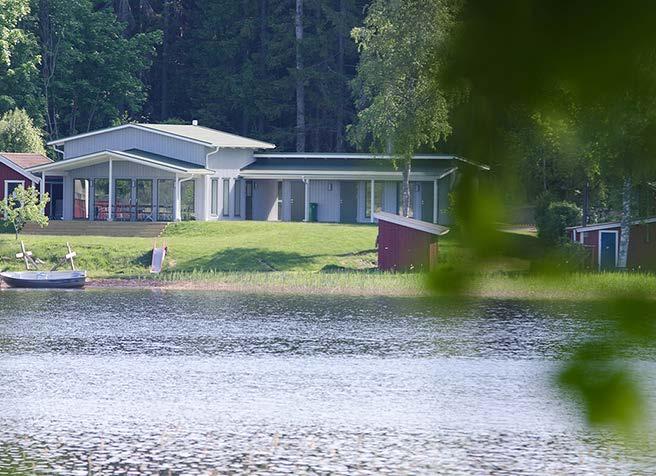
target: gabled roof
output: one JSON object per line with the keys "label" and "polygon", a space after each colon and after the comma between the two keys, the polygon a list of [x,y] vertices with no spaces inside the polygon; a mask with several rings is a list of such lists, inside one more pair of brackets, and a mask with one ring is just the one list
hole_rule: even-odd
{"label": "gabled roof", "polygon": [[[390,161],[394,159],[394,156],[387,154],[359,153],[337,153],[295,152],[264,152],[260,153],[255,153],[254,157],[258,159],[337,159],[360,160],[385,160]],[[479,168],[483,170],[490,170],[489,166],[471,161],[455,155],[443,154],[417,154],[413,156],[413,161],[417,160],[422,161],[426,160],[457,161],[465,163]]]}
{"label": "gabled roof", "polygon": [[378,212],[374,214],[374,218],[380,221],[384,221],[409,228],[418,230],[438,236],[446,235],[450,230],[450,229],[444,226],[423,221],[412,218],[405,217],[386,212]]}
{"label": "gabled roof", "polygon": [[128,124],[99,130],[55,140],[47,143],[50,145],[60,145],[70,141],[108,132],[131,128],[152,132],[166,136],[173,137],[206,146],[226,148],[261,149],[274,149],[275,145],[268,143],[196,125],[158,124],[145,124]]}
{"label": "gabled roof", "polygon": [[52,160],[40,154],[30,153],[16,153],[0,152],[0,162],[33,182],[40,182],[39,178],[30,173],[27,169],[32,166],[52,163]]}
{"label": "gabled roof", "polygon": [[47,172],[53,170],[69,170],[104,162],[109,157],[118,160],[123,160],[137,163],[175,173],[205,175],[214,173],[214,172],[199,165],[160,155],[142,151],[137,149],[133,149],[126,151],[105,150],[82,156],[30,168],[30,172]]}
{"label": "gabled roof", "polygon": [[36,153],[18,153],[0,152],[0,155],[5,158],[12,162],[19,167],[26,169],[38,165],[42,165],[53,161],[44,155]]}

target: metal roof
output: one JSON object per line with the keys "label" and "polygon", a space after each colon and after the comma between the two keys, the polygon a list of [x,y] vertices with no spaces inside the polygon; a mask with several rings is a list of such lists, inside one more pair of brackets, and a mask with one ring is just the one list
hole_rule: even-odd
{"label": "metal roof", "polygon": [[374,218],[378,220],[396,224],[405,227],[418,230],[435,235],[440,236],[447,234],[450,230],[450,229],[444,226],[406,217],[385,212],[374,213]]}
{"label": "metal roof", "polygon": [[46,172],[52,170],[68,170],[104,162],[109,157],[118,160],[124,160],[143,164],[144,165],[166,170],[172,172],[190,174],[212,174],[214,172],[199,165],[164,156],[135,149],[125,151],[105,150],[86,155],[47,164],[30,168],[30,172]]}
{"label": "metal roof", "polygon": [[[343,159],[353,160],[355,159],[378,160],[384,160],[391,161],[397,157],[387,154],[361,153],[343,153],[291,152],[262,152],[260,153],[255,153],[254,157],[258,159],[264,158],[271,159]],[[490,170],[489,166],[471,161],[455,155],[443,154],[418,154],[413,156],[413,168],[416,160],[428,160],[459,161],[486,170]]]}
{"label": "metal roof", "polygon": [[268,143],[220,131],[196,125],[156,124],[149,124],[142,123],[138,124],[127,124],[76,135],[48,142],[48,145],[59,145],[69,141],[100,134],[107,132],[131,128],[139,129],[177,138],[210,147],[257,149],[270,149],[275,148],[275,145]]}
{"label": "metal roof", "polygon": [[[289,177],[294,176],[305,177],[310,176],[317,177],[354,177],[358,178],[373,176],[400,180],[402,176],[401,170],[397,169],[390,160],[380,159],[311,159],[289,158],[259,158],[254,162],[241,169],[240,175],[247,177],[265,177],[274,176]],[[457,168],[452,166],[446,166],[442,163],[427,161],[413,163],[411,177],[415,178],[422,177],[433,179],[443,177],[453,172]]]}
{"label": "metal roof", "polygon": [[276,145],[265,142],[197,125],[159,124],[139,124],[140,126],[157,131],[189,138],[219,147],[234,148],[273,149]]}

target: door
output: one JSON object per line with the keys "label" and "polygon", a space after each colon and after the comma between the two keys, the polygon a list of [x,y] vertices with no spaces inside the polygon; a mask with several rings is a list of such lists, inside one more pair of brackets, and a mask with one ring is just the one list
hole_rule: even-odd
{"label": "door", "polygon": [[246,205],[245,216],[245,220],[253,220],[253,180],[247,180],[245,184],[246,188],[246,200],[245,207]]}
{"label": "door", "polygon": [[357,223],[357,182],[353,181],[345,181],[340,183],[340,222],[345,223]]}
{"label": "door", "polygon": [[616,268],[617,260],[617,247],[618,235],[616,231],[600,231],[600,253],[599,266],[601,270],[611,270]]}
{"label": "door", "polygon": [[149,179],[136,179],[136,194],[135,213],[137,221],[155,221],[153,202],[153,180]]}
{"label": "door", "polygon": [[115,179],[115,214],[114,219],[117,221],[130,221],[132,216],[131,212],[132,208],[132,179]]}
{"label": "door", "polygon": [[433,184],[430,182],[421,182],[421,198],[422,210],[421,217],[422,221],[433,222]]}
{"label": "door", "polygon": [[303,221],[305,217],[305,184],[301,181],[296,180],[290,182],[291,186],[291,221]]}

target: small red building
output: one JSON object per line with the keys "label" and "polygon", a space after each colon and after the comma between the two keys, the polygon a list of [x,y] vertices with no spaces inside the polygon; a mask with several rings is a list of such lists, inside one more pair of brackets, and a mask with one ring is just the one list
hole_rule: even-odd
{"label": "small red building", "polygon": [[23,185],[26,188],[37,185],[40,179],[26,170],[28,168],[52,162],[50,159],[41,154],[27,153],[14,153],[0,152],[0,201],[8,195],[19,185]]}
{"label": "small red building", "polygon": [[[619,246],[621,231],[621,225],[618,221],[609,223],[595,224],[568,228],[568,235],[571,240],[582,244],[590,249],[593,266],[600,270],[611,270],[616,268],[618,264]],[[631,222],[629,234],[629,243],[627,259],[627,269],[656,271],[656,216]]]}
{"label": "small red building", "polygon": [[438,237],[448,233],[449,229],[443,226],[384,212],[374,213],[374,218],[378,220],[378,269],[391,271],[430,270],[435,266],[438,252]]}

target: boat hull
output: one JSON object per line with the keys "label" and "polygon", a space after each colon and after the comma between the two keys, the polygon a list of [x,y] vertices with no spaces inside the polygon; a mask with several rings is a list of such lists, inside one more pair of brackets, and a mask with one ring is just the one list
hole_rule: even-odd
{"label": "boat hull", "polygon": [[86,281],[86,271],[71,271],[67,272],[63,271],[42,272],[38,271],[25,271],[23,272],[8,272],[0,273],[0,277],[8,286],[16,288],[53,288],[57,289],[70,288],[80,288],[84,286]]}

